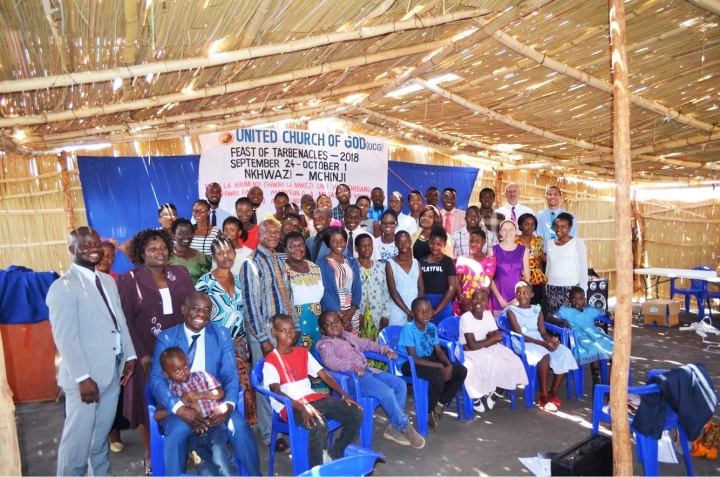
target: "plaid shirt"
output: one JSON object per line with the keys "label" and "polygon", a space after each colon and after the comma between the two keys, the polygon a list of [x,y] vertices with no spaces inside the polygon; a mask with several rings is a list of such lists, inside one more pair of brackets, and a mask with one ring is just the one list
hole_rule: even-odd
{"label": "plaid shirt", "polygon": [[481,211],[481,221],[484,225],[487,230],[492,232],[497,235],[499,231],[499,227],[501,223],[505,220],[505,216],[494,211],[490,214],[486,216],[482,214],[482,209]]}
{"label": "plaid shirt", "polygon": [[[453,255],[455,259],[461,256],[465,256],[471,253],[469,245],[470,232],[467,230],[467,226],[462,228],[451,235],[453,246]],[[480,223],[480,227],[486,232],[486,243],[482,251],[486,254],[488,249],[499,243],[498,240],[497,235],[492,232],[485,230],[484,224]]]}
{"label": "plaid shirt", "polygon": [[[176,397],[181,398],[185,394],[192,392],[206,392],[221,388],[220,384],[212,375],[205,371],[191,372],[187,382],[180,382],[170,381],[169,386],[172,392]],[[201,399],[197,401],[201,409],[203,417],[208,418],[219,405],[219,400]]]}
{"label": "plaid shirt", "polygon": [[342,220],[344,219],[344,211],[340,205],[337,205],[331,209],[331,216],[333,219]]}

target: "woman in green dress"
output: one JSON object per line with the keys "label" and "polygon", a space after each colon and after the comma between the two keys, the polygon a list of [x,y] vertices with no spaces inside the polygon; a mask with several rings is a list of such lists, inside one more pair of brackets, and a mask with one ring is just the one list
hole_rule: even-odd
{"label": "woman in green dress", "polygon": [[194,232],[192,224],[188,219],[182,218],[178,218],[171,224],[171,229],[174,240],[173,248],[173,252],[168,260],[168,264],[173,265],[181,265],[187,269],[194,284],[196,283],[201,276],[207,273],[211,270],[212,262],[212,258],[190,247],[192,241],[194,237]]}

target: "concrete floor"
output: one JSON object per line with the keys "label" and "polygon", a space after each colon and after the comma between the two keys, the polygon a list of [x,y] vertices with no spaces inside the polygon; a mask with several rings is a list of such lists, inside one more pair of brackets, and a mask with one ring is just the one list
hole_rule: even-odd
{"label": "concrete floor", "polygon": [[[559,413],[551,414],[536,408],[525,408],[521,392],[518,392],[518,409],[512,412],[508,401],[501,402],[493,409],[470,421],[458,421],[448,412],[437,432],[430,434],[426,447],[420,450],[399,446],[381,438],[385,415],[378,409],[373,447],[387,456],[386,461],[377,463],[374,475],[532,475],[517,458],[535,456],[539,452],[563,450],[590,435],[592,406],[591,395],[579,400],[565,401]],[[633,329],[632,363],[634,384],[643,384],[648,369],[669,368],[692,362],[704,362],[716,386],[720,386],[720,363],[717,354],[705,352],[701,337],[694,333],[672,329],[640,326],[634,322]],[[16,412],[24,475],[55,475],[57,448],[62,429],[63,415],[62,402],[18,404]],[[123,431],[125,451],[111,456],[114,475],[142,475],[142,445],[137,430]],[[698,458],[693,460],[695,475],[720,475],[720,462]],[[290,454],[276,456],[275,475],[291,475]],[[687,475],[680,455],[680,464],[660,464],[661,475]],[[259,444],[263,471],[267,472],[268,448]],[[697,319],[695,315],[681,315],[681,324],[688,324]],[[642,467],[635,461],[635,475],[642,475]],[[590,392],[589,374],[586,378],[586,392]],[[720,342],[720,336],[711,335],[710,339]],[[408,401],[408,412],[414,408]],[[720,319],[714,324],[720,328]],[[713,418],[720,423],[717,415]]]}

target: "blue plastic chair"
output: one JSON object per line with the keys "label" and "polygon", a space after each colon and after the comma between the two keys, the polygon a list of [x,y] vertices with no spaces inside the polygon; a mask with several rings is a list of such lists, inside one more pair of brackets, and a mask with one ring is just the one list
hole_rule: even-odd
{"label": "blue plastic chair", "polygon": [[[704,316],[704,305],[707,298],[707,282],[703,280],[690,279],[690,288],[677,288],[675,285],[677,278],[670,278],[670,299],[672,300],[675,294],[684,295],[685,303],[685,313],[689,313],[690,298],[695,297],[698,308],[698,315],[701,320]],[[700,270],[709,271],[714,269],[707,266],[701,266],[699,267],[694,267],[693,270]]]}
{"label": "blue plastic chair", "polygon": [[[358,377],[355,373],[347,372],[333,372],[345,376],[353,382],[353,398],[363,407],[363,420],[359,436],[360,444],[363,448],[372,449],[372,442],[374,423],[374,412],[380,405],[380,401],[376,398],[363,396],[360,391],[360,386]],[[389,359],[386,357],[377,353],[365,352],[365,356],[369,359],[372,359],[389,363]],[[318,353],[315,358],[325,367]]]}
{"label": "blue plastic chair", "polygon": [[[275,445],[279,434],[287,434],[289,439],[292,456],[293,475],[299,475],[310,468],[308,449],[309,445],[308,431],[303,426],[296,423],[293,412],[287,412],[288,422],[284,421],[276,411],[272,410],[272,425],[269,461],[269,470],[268,475],[274,475]],[[264,395],[268,402],[272,398],[284,404],[287,409],[292,409],[291,400],[286,397],[276,394],[262,386],[264,359],[255,364],[251,372],[251,383],[255,390]],[[347,384],[345,376],[325,370],[336,379],[346,393],[347,391]],[[339,422],[332,420],[327,420],[327,424],[332,440],[332,433],[342,426]]]}
{"label": "blue plastic chair", "polygon": [[[145,388],[145,392],[146,400],[148,405],[149,421],[150,449],[151,467],[154,475],[165,475],[164,456],[164,449],[165,437],[160,430],[159,423],[154,418],[157,406],[149,384]],[[236,409],[245,417],[244,400],[244,392],[240,391]],[[248,475],[238,459],[235,463],[243,476]]]}
{"label": "blue plastic chair", "polygon": [[[632,429],[632,414],[630,420],[630,427],[635,439],[638,460],[643,464],[644,476],[659,476],[658,455],[658,441],[649,436],[644,435]],[[679,425],[677,413],[666,403],[664,430],[677,428],[686,469],[688,476],[694,476],[693,472],[689,441],[684,429]],[[601,384],[595,386],[595,390],[593,402],[592,429],[593,434],[598,434],[600,422],[610,423],[610,409],[604,410],[605,397],[610,391],[610,386]],[[632,394],[641,395],[661,392],[659,387],[655,384],[640,386],[629,386],[628,395]],[[664,370],[651,370],[648,374],[648,380],[655,375],[664,373]]]}
{"label": "blue plastic chair", "polygon": [[[505,310],[497,319],[498,328],[505,331],[504,342],[506,346],[514,351],[521,359],[525,368],[529,384],[525,387],[524,392],[525,403],[526,407],[533,408],[535,403],[534,398],[538,385],[537,370],[537,366],[528,363],[525,351],[525,338],[520,334],[512,331]],[[569,346],[569,330],[549,323],[545,322],[545,330],[557,333],[560,337],[561,344],[565,346]],[[566,377],[567,399],[570,400],[573,398],[573,387],[570,381],[570,372]]]}
{"label": "blue plastic chair", "polygon": [[354,476],[363,477],[373,472],[375,463],[377,459],[385,459],[385,456],[381,453],[351,444],[345,450],[344,457],[322,465],[316,466],[301,474],[299,477],[331,477]]}
{"label": "blue plastic chair", "polygon": [[[460,317],[456,316],[452,316],[444,319],[438,326],[438,334],[444,339],[451,342],[455,346],[458,363],[465,364],[463,345],[459,342],[459,327]],[[466,416],[469,420],[473,415],[472,400],[467,392],[465,385],[462,386],[463,400]],[[511,398],[511,410],[516,410],[515,390],[506,390],[505,395]]]}

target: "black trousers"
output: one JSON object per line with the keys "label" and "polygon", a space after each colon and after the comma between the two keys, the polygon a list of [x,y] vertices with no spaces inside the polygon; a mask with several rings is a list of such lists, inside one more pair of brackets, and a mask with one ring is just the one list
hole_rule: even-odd
{"label": "black trousers", "polygon": [[[457,363],[451,362],[453,370],[450,380],[446,381],[444,376],[441,370],[434,367],[415,364],[416,370],[418,377],[429,382],[428,397],[428,414],[432,411],[439,402],[444,405],[450,403],[463,384],[467,374],[467,369],[462,365]],[[406,376],[411,376],[411,371],[409,362],[405,362],[401,369],[402,373]],[[428,360],[440,363],[434,353],[430,357],[424,358]]]}

